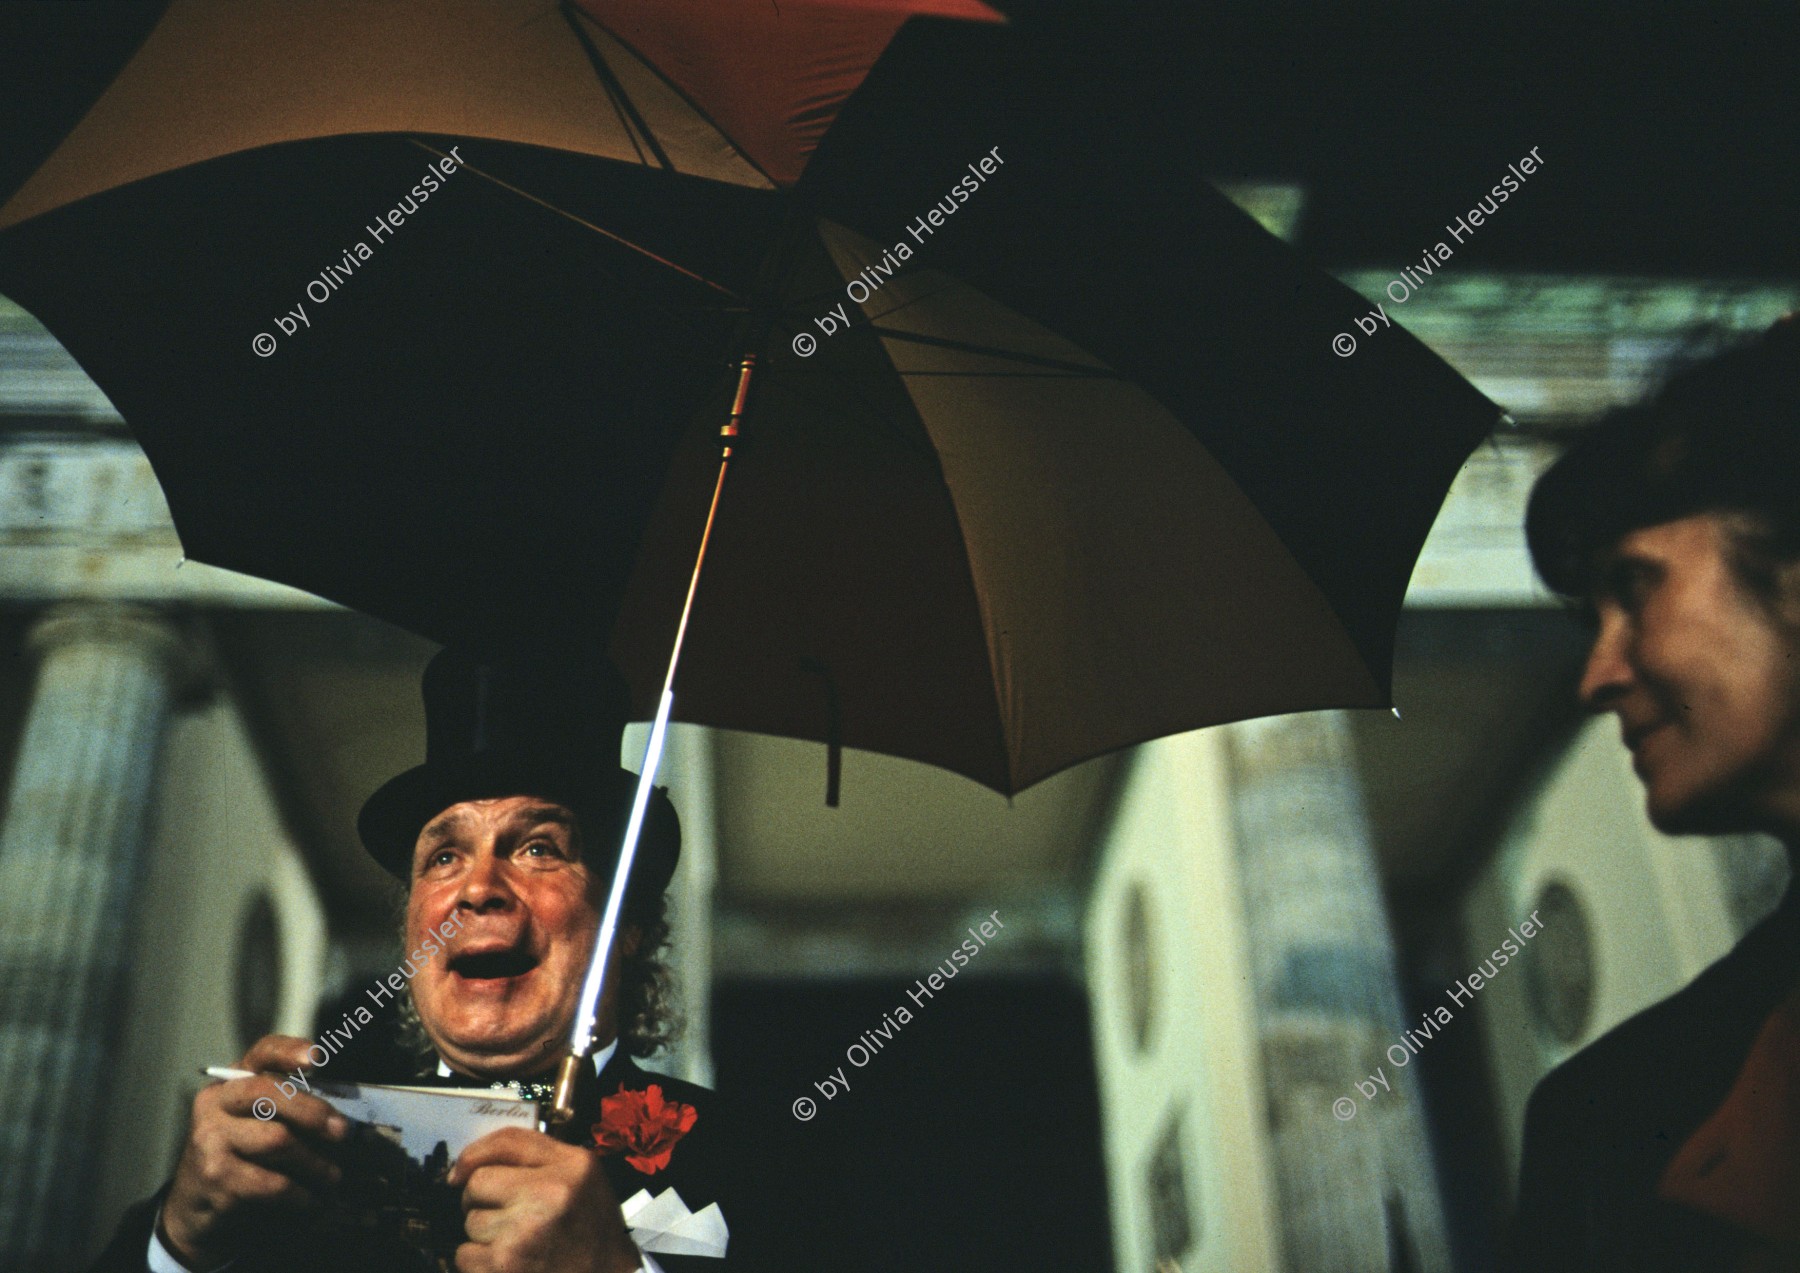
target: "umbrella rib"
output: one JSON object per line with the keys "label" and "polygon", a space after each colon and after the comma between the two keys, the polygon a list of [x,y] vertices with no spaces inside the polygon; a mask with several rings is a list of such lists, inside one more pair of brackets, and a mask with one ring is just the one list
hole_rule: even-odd
{"label": "umbrella rib", "polygon": [[869,322],[872,324],[914,305],[934,299],[938,296],[967,285],[955,278],[949,278],[937,286],[924,290],[880,312],[868,316]]}
{"label": "umbrella rib", "polygon": [[[883,337],[971,354],[989,356],[1003,360],[1025,363],[1046,369],[1044,375],[1052,371],[1083,378],[1121,380],[1125,378],[1109,368],[1089,366],[1066,360],[1028,354],[944,338],[882,328],[874,328]],[[1034,373],[991,373],[977,372],[955,373],[915,373],[904,372],[900,374],[957,374],[972,375],[995,374],[1017,375]]]}
{"label": "umbrella rib", "polygon": [[[953,279],[937,287],[908,298],[879,313],[869,316],[869,324],[880,335],[956,349],[962,352],[984,354],[1000,358],[1033,363],[1066,374],[1075,374],[1085,378],[1122,379],[1119,374],[1108,369],[1097,369],[1070,362],[980,347],[876,326],[884,319],[909,307],[934,298],[965,284]],[[961,374],[1023,376],[1046,373],[1012,372],[1008,373],[990,372],[956,373],[952,372],[902,372],[906,375],[957,375]]]}
{"label": "umbrella rib", "polygon": [[584,51],[600,83],[639,155],[642,161],[643,150],[638,141],[638,134],[651,150],[658,165],[671,172],[678,171],[625,91],[614,72],[588,34],[582,27],[571,0],[562,0],[559,9]]}
{"label": "umbrella rib", "polygon": [[[867,322],[872,325],[898,312],[968,285],[957,278],[951,277],[934,286],[929,287],[877,313],[867,314]],[[785,309],[804,309],[836,295],[839,289],[833,286],[791,298],[784,302]]]}
{"label": "umbrella rib", "polygon": [[1006,379],[1089,379],[1122,380],[1122,377],[1109,373],[1097,373],[1087,376],[1075,375],[1062,371],[1004,371],[980,370],[958,371],[930,370],[909,370],[896,366],[896,373],[905,378],[935,377],[958,378]]}
{"label": "umbrella rib", "polygon": [[[464,161],[461,166],[499,187],[601,235],[657,263],[735,300],[744,300],[737,293],[721,284],[662,256],[616,233],[593,223]],[[409,139],[418,147],[442,158],[446,154],[416,139]]]}
{"label": "umbrella rib", "polygon": [[[691,96],[620,34],[594,16],[574,8],[572,0],[562,0],[561,6],[582,37],[585,45],[591,46],[591,42],[584,31],[580,31],[575,19],[586,17],[615,40],[675,94],[725,141],[740,158],[774,187],[781,185]],[[605,74],[612,74],[608,67]],[[645,128],[646,138],[650,135]]]}
{"label": "umbrella rib", "polygon": [[[1047,369],[1040,372],[997,372],[991,371],[953,372],[899,371],[903,375],[971,375],[1001,377],[1071,377],[1120,380],[1123,376],[1108,368],[1095,368],[1076,363],[961,343],[877,326],[880,321],[913,305],[927,301],[964,285],[952,279],[942,285],[907,299],[879,313],[868,316],[868,326],[878,335],[955,349],[972,354],[982,354],[1006,360],[1031,363]],[[784,310],[802,309],[806,301],[827,298],[835,294],[835,287],[793,299],[784,306]],[[824,371],[824,368],[808,368],[804,371]]]}

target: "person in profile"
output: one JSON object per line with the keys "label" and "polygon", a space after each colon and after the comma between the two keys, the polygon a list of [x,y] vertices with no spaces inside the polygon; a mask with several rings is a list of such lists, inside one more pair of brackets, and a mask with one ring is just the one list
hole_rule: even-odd
{"label": "person in profile", "polygon": [[[384,784],[366,803],[357,823],[366,849],[406,887],[403,977],[390,978],[398,1019],[387,1055],[409,1061],[403,1072],[369,1072],[349,1048],[320,1063],[308,1040],[267,1035],[238,1064],[253,1075],[208,1086],[196,1098],[186,1143],[171,1183],[127,1212],[93,1271],[140,1273],[351,1273],[451,1267],[464,1273],[653,1273],[749,1267],[740,1242],[729,1242],[729,1257],[640,1252],[620,1207],[641,1190],[660,1200],[673,1188],[692,1213],[714,1204],[729,1227],[745,1174],[732,1166],[733,1137],[725,1108],[710,1090],[638,1068],[631,1055],[648,1055],[668,1037],[667,971],[657,954],[668,938],[664,898],[680,849],[679,822],[665,792],[653,795],[612,955],[618,969],[599,1005],[597,1039],[604,1044],[576,1085],[576,1116],[559,1138],[517,1125],[477,1138],[450,1164],[445,1145],[421,1166],[369,1124],[352,1124],[319,1097],[285,1080],[306,1069],[322,1078],[512,1089],[546,1101],[571,1030],[637,779],[617,763],[628,702],[623,682],[592,646],[537,643],[496,652],[446,649],[425,669],[426,761]],[[392,1157],[391,1172],[447,1198],[454,1232],[448,1249],[431,1253],[329,1222],[346,1207],[383,1208],[385,1198],[356,1184],[372,1139]]]}
{"label": "person in profile", "polygon": [[[1791,315],[1755,340],[1674,375],[1645,405],[1613,411],[1579,439],[1537,482],[1527,514],[1527,537],[1537,568],[1550,587],[1587,607],[1595,632],[1578,693],[1588,710],[1616,714],[1654,826],[1671,834],[1768,833],[1783,841],[1792,860],[1800,843],[1800,326]],[[1714,1273],[1800,1269],[1800,904],[1791,885],[1776,910],[1685,989],[1626,1021],[1546,1075],[1528,1102],[1517,1208],[1501,1266],[1522,1272],[1699,1270]]]}

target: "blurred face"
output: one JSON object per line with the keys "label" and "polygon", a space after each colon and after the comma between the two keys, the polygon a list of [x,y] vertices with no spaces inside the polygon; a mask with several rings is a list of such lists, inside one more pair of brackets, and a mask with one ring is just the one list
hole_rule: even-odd
{"label": "blurred face", "polygon": [[[430,931],[452,923],[443,956],[428,959],[409,984],[423,1025],[442,1057],[455,1068],[478,1077],[521,1077],[554,1065],[570,1031],[610,880],[593,878],[582,861],[576,819],[567,808],[538,798],[522,796],[463,802],[446,809],[424,827],[415,846],[407,915],[407,947],[416,950]],[[613,1036],[613,992],[610,983],[600,1005],[598,1038],[604,1042]],[[631,951],[622,929],[614,960]]]}
{"label": "blurred face", "polygon": [[1735,576],[1727,556],[1730,544],[1725,522],[1715,515],[1703,514],[1629,532],[1601,559],[1594,605],[1599,626],[1579,690],[1584,706],[1618,715],[1636,773],[1643,780],[1651,822],[1668,833],[1768,830],[1789,838],[1800,826],[1800,645],[1794,621],[1774,616]]}

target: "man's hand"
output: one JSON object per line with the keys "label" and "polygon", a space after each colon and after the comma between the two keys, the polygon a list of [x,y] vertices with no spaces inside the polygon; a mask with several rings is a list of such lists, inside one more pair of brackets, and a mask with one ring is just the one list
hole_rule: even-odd
{"label": "man's hand", "polygon": [[620,1209],[597,1155],[590,1149],[565,1144],[538,1132],[509,1127],[480,1138],[463,1150],[447,1182],[461,1189],[468,1241],[456,1251],[456,1268],[462,1273],[633,1273],[642,1261],[624,1226]]}
{"label": "man's hand", "polygon": [[[210,1085],[195,1097],[188,1138],[163,1208],[159,1237],[179,1261],[193,1269],[209,1269],[241,1253],[244,1234],[260,1215],[315,1206],[320,1191],[336,1183],[340,1175],[326,1148],[347,1136],[349,1123],[320,1098],[303,1093],[288,1098],[264,1072],[283,1073],[306,1067],[307,1040],[271,1034],[256,1042],[239,1062],[239,1068],[256,1072],[259,1076]],[[273,1118],[257,1117],[272,1110]]]}

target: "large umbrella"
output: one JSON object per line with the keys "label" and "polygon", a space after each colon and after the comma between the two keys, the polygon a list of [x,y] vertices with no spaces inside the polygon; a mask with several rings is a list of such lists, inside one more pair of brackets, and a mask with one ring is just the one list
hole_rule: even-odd
{"label": "large umbrella", "polygon": [[1367,304],[1292,253],[1209,187],[1141,95],[1082,92],[1082,54],[1050,27],[915,23],[902,32],[813,158],[816,143],[909,9],[965,18],[992,16],[975,4],[792,3],[775,6],[488,2],[314,6],[178,0],[109,93],[0,215],[0,288],[38,314],[115,402],[156,466],[189,556],[293,584],[444,640],[562,622],[605,635],[645,709],[655,707],[719,476],[720,424],[746,408],[679,679],[679,719],[866,748],[938,764],[1009,794],[1084,758],[1171,732],[1265,713],[1387,703],[1394,625],[1414,560],[1453,473],[1498,413],[1444,364],[1398,329],[1343,357],[1330,346]]}
{"label": "large umbrella", "polygon": [[[644,709],[653,708],[741,354],[758,355],[758,396],[687,653],[678,719],[857,746],[941,765],[1009,794],[1084,758],[1165,733],[1261,713],[1386,703],[1393,627],[1413,562],[1449,480],[1496,412],[1445,365],[1397,329],[1340,358],[1328,344],[1366,304],[1295,256],[1212,190],[1137,107],[1081,93],[1051,32],[930,30],[901,40],[878,78],[880,112],[789,187],[836,103],[862,76],[807,32],[875,14],[884,22],[850,59],[874,59],[900,5],[406,4],[319,6],[180,0],[90,116],[0,213],[0,286],[44,320],[120,408],[157,468],[189,556],[304,588],[441,639],[563,615],[610,639]],[[467,166],[421,181],[452,145]],[[660,75],[632,50],[657,49],[677,70]],[[906,6],[974,15],[978,5]]]}

